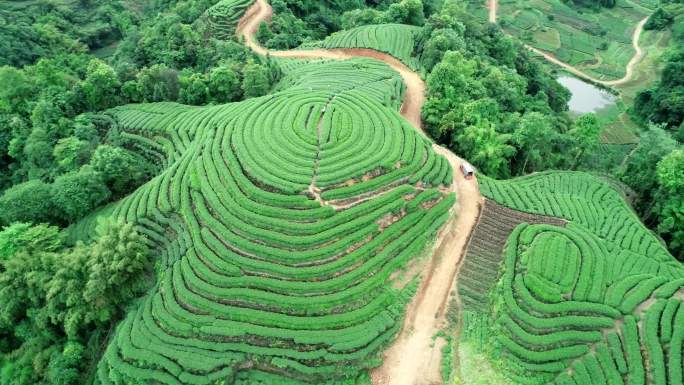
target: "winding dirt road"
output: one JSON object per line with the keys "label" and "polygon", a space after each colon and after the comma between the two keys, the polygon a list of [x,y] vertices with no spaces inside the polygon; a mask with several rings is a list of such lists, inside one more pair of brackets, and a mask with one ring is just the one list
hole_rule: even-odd
{"label": "winding dirt road", "polygon": [[[386,350],[383,365],[372,372],[374,385],[429,385],[441,383],[440,368],[442,343],[435,343],[432,338],[445,324],[446,307],[470,236],[476,224],[482,199],[476,180],[466,180],[458,169],[464,161],[443,147],[433,144],[433,150],[447,158],[454,170],[454,182],[451,190],[456,192],[458,201],[451,218],[439,235],[430,261],[421,272],[422,280],[417,294],[409,306],[401,333],[393,344]],[[419,75],[392,56],[369,49],[355,49],[270,51],[259,45],[255,38],[255,34],[261,22],[270,20],[272,9],[266,0],[256,0],[239,23],[236,32],[255,53],[279,57],[304,58],[320,58],[342,60],[358,57],[374,58],[383,61],[400,74],[407,88],[400,114],[422,133],[421,108],[425,101],[425,84]]]}
{"label": "winding dirt road", "polygon": [[[561,67],[578,77],[594,83],[610,87],[616,87],[624,84],[633,79],[635,66],[643,59],[645,52],[639,44],[639,41],[645,25],[649,18],[645,16],[637,25],[632,37],[632,43],[635,53],[626,66],[625,70],[625,74],[621,79],[611,80],[603,80],[596,78],[577,68],[556,58],[554,55],[536,48],[528,44],[524,44],[525,48],[543,57],[548,61]],[[497,24],[498,0],[487,0],[487,6],[489,10],[489,22]]]}

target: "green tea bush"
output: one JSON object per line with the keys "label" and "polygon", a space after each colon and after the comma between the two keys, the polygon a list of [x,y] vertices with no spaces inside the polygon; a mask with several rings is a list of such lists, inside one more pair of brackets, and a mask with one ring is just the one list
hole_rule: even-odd
{"label": "green tea bush", "polygon": [[[376,364],[383,347],[390,343],[400,328],[404,308],[415,291],[415,284],[394,287],[391,283],[397,272],[424,251],[449,217],[456,196],[445,191],[453,176],[449,162],[432,152],[431,142],[402,119],[395,109],[403,91],[397,84],[398,76],[386,66],[367,60],[351,60],[340,63],[301,63],[297,66],[285,66],[283,81],[272,95],[227,105],[190,108],[170,103],[119,107],[108,112],[118,122],[121,133],[159,166],[160,174],[128,196],[70,229],[76,233],[102,217],[124,218],[139,225],[160,254],[156,285],[118,327],[97,370],[98,384],[158,383],[163,384],[214,384],[222,380],[288,383],[336,384],[354,380],[360,371]],[[239,373],[259,361],[259,372]]]}

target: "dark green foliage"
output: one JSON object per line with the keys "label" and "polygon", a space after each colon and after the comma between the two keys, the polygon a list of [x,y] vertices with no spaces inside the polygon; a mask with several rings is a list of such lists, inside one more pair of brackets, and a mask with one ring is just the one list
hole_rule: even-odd
{"label": "dark green foliage", "polygon": [[6,191],[0,198],[0,215],[3,223],[22,222],[33,222],[37,223],[46,222],[52,222],[55,218],[54,207],[52,203],[52,197],[50,185],[38,180],[34,180],[14,186]]}
{"label": "dark green foliage", "polygon": [[646,24],[644,25],[644,29],[649,30],[662,30],[669,26],[673,22],[674,18],[670,13],[660,6],[650,17]]}
{"label": "dark green foliage", "polygon": [[641,135],[639,144],[637,146],[624,161],[618,171],[618,178],[640,195],[640,203],[637,207],[639,212],[643,215],[647,213],[652,203],[653,196],[657,189],[657,177],[656,168],[659,161],[671,152],[677,147],[677,142],[662,128],[655,125],[651,125],[648,130]]}
{"label": "dark green foliage", "polygon": [[55,179],[50,192],[55,209],[59,211],[59,217],[65,219],[69,224],[82,217],[109,199],[111,193],[107,187],[100,173],[89,167],[85,167],[78,171],[67,173]]}
{"label": "dark green foliage", "polygon": [[501,177],[516,175],[552,168],[570,167],[581,160],[588,151],[599,143],[596,135],[579,135],[580,129],[571,130],[571,123],[563,113],[567,108],[568,94],[538,63],[531,60],[524,49],[496,28],[478,26],[458,5],[450,4],[429,18],[417,40],[415,51],[425,69],[432,70],[427,77],[428,99],[423,109],[423,118],[429,132],[434,139],[466,157],[484,172]]}
{"label": "dark green foliage", "polygon": [[643,120],[665,125],[675,132],[675,136],[681,140],[684,136],[681,126],[684,122],[684,8],[678,0],[670,0],[661,2],[661,7],[654,13],[646,27],[654,29],[662,29],[671,24],[672,36],[670,47],[664,56],[665,64],[660,82],[654,86],[639,92],[634,104],[634,110],[637,116]]}
{"label": "dark green foliage", "polygon": [[[125,143],[116,137],[116,123],[106,116],[91,113],[134,102],[179,101],[186,104],[199,105],[241,100],[243,83],[249,90],[249,96],[264,95],[278,79],[279,74],[275,66],[256,58],[238,42],[209,39],[202,15],[213,3],[199,0],[179,3],[157,2],[132,9],[123,9],[119,0],[107,0],[100,6],[84,4],[80,16],[74,6],[36,8],[32,5],[17,5],[6,14],[36,13],[24,18],[44,16],[39,23],[26,28],[52,34],[49,39],[32,41],[38,54],[9,60],[29,64],[22,68],[0,67],[0,127],[0,191],[30,180],[35,181],[31,187],[50,185],[57,180],[64,187],[62,175],[70,173],[69,191],[80,197],[72,198],[62,196],[51,201],[39,194],[32,205],[26,189],[7,193],[23,195],[17,202],[27,203],[22,211],[20,203],[0,217],[7,224],[14,220],[67,224],[108,200],[108,193],[95,187],[104,178],[113,198],[119,198],[134,189],[150,176],[148,162],[128,159],[117,166],[116,178],[102,174],[89,185],[83,178],[75,183],[79,170],[90,162],[94,150],[101,144],[117,147]],[[97,48],[115,38],[122,38],[106,62],[84,53],[85,45]],[[103,40],[91,39],[94,27],[105,18],[112,24],[100,26]],[[9,31],[13,46],[22,46]],[[252,63],[246,77],[243,73],[247,62]],[[106,169],[100,157],[97,169]],[[70,48],[60,45],[68,40]],[[16,20],[20,28],[23,16]]]}
{"label": "dark green foliage", "polygon": [[425,20],[424,7],[421,0],[400,0],[402,1],[390,5],[383,17],[383,22],[390,23],[396,23],[422,26]]}
{"label": "dark green foliage", "polygon": [[223,103],[238,100],[241,95],[240,79],[234,70],[226,66],[215,67],[211,72],[210,71],[208,84],[210,97],[218,103]]}
{"label": "dark green foliage", "polygon": [[85,352],[85,346],[91,335],[105,331],[121,317],[127,304],[142,293],[149,284],[143,279],[150,269],[149,253],[143,239],[131,225],[109,223],[103,226],[96,241],[90,245],[78,244],[72,249],[64,248],[58,228],[43,225],[34,227],[17,223],[0,232],[0,323],[0,360],[1,385],[68,385],[85,383],[86,368],[92,364]]}
{"label": "dark green foliage", "polygon": [[92,154],[92,144],[84,140],[82,140],[74,136],[60,139],[54,147],[53,152],[53,157],[59,172],[70,172],[76,170],[88,162]]}
{"label": "dark green foliage", "polygon": [[244,77],[242,85],[242,89],[244,96],[248,98],[262,96],[266,94],[270,89],[269,74],[268,69],[264,66],[254,62],[248,62],[244,69]]}
{"label": "dark green foliage", "polygon": [[684,190],[678,181],[683,177],[684,161],[680,144],[664,129],[652,124],[647,132],[643,133],[639,144],[624,161],[617,173],[619,179],[625,183],[639,195],[635,203],[635,208],[647,224],[657,229],[659,233],[668,243],[673,254],[680,260],[684,260],[684,250],[681,245],[684,240],[681,233],[682,225],[682,201],[681,197]]}
{"label": "dark green foliage", "polygon": [[108,145],[101,145],[96,150],[93,155],[90,163],[95,171],[97,172],[114,196],[119,197],[131,191],[139,186],[151,176],[151,167],[146,160],[140,156],[125,149]]}
{"label": "dark green foliage", "polygon": [[64,2],[4,1],[0,10],[0,66],[5,65],[21,66],[33,63],[40,58],[64,53],[77,53],[102,47],[117,39],[121,33],[120,26],[127,16],[118,0],[105,0],[96,2]]}
{"label": "dark green foliage", "polygon": [[681,148],[673,151],[659,162],[657,168],[657,173],[659,189],[656,195],[654,211],[658,219],[658,231],[668,244],[673,253],[682,261],[684,261],[684,149]]}

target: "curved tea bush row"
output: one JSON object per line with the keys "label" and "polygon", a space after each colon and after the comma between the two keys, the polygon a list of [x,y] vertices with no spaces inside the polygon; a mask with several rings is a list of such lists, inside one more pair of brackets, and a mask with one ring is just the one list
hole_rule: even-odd
{"label": "curved tea bush row", "polygon": [[651,273],[635,274],[629,270],[619,270],[614,266],[623,264],[618,247],[571,223],[565,228],[542,224],[537,225],[521,224],[511,233],[503,253],[504,258],[503,275],[497,287],[492,320],[494,331],[491,337],[496,343],[495,355],[507,362],[512,378],[522,384],[539,385],[549,383],[556,385],[573,384],[653,384],[660,385],[681,383],[684,318],[681,296],[676,295],[682,281]]}
{"label": "curved tea bush row", "polygon": [[458,287],[463,307],[467,310],[487,313],[490,307],[489,298],[489,293],[498,281],[503,249],[509,235],[520,223],[543,223],[564,226],[565,222],[559,219],[530,214],[510,209],[489,199],[485,199],[480,218],[470,240],[464,262],[459,272]]}
{"label": "curved tea bush row", "polygon": [[[363,369],[377,365],[382,348],[392,340],[401,326],[404,308],[416,289],[417,283],[391,284],[396,272],[425,250],[449,215],[456,198],[445,187],[451,183],[453,171],[446,160],[432,151],[430,142],[406,123],[385,99],[397,96],[396,73],[372,63],[373,70],[360,75],[353,69],[370,62],[350,60],[329,68],[314,62],[308,79],[293,69],[275,94],[228,105],[174,111],[173,105],[127,106],[112,111],[123,131],[142,136],[159,146],[167,166],[158,176],[121,201],[101,211],[99,215],[135,222],[160,256],[156,285],[118,327],[97,370],[97,383],[119,385],[137,383],[174,384],[261,383],[343,384],[354,380]],[[72,231],[94,224],[98,218],[96,214]],[[321,79],[345,79],[327,84]]]}
{"label": "curved tea bush row", "polygon": [[677,262],[662,244],[642,223],[620,194],[607,183],[589,174],[580,172],[547,172],[505,181],[499,181],[484,177],[479,178],[482,194],[498,203],[521,211],[563,218],[585,228],[595,235],[612,243],[620,249],[620,253],[636,256],[630,263],[636,273],[649,268],[657,269],[654,273],[673,278],[684,278],[684,268],[681,263]]}
{"label": "curved tea bush row", "polygon": [[[355,94],[362,93],[367,97],[371,98],[384,105],[399,110],[402,104],[405,87],[400,75],[393,71],[388,71],[388,67],[380,61],[363,58],[358,58],[342,61],[317,60],[281,59],[276,58],[272,60],[277,60],[283,73],[283,77],[274,90],[279,91],[287,90],[294,91],[327,91],[334,89],[341,94],[350,92]],[[351,78],[356,80],[352,83],[348,82]]]}
{"label": "curved tea bush row", "polygon": [[402,61],[406,65],[414,70],[420,70],[420,65],[419,60],[413,54],[416,36],[422,28],[415,26],[400,24],[380,24],[378,25],[370,25],[360,26],[355,28],[334,33],[322,41],[316,42],[306,43],[300,47],[304,49],[311,48],[324,48],[328,49],[341,48],[367,48],[387,53]]}

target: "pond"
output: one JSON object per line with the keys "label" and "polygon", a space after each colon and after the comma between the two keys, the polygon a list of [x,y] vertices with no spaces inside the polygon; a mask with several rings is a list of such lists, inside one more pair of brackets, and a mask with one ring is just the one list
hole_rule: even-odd
{"label": "pond", "polygon": [[616,97],[608,92],[591,84],[570,76],[560,76],[556,80],[564,86],[569,89],[572,95],[569,104],[570,113],[579,114],[583,114],[592,112],[596,112],[600,110],[611,106],[616,103]]}

